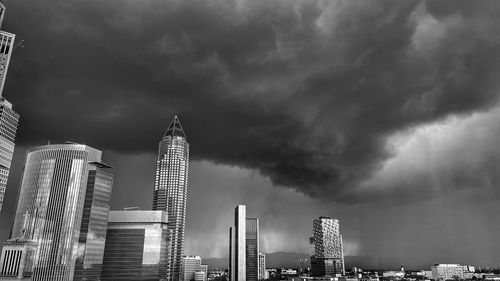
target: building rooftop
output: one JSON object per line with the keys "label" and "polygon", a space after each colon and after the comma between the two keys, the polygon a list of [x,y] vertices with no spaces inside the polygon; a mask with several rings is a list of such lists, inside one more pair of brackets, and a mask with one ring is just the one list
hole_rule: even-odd
{"label": "building rooftop", "polygon": [[111,223],[167,223],[167,212],[163,211],[152,211],[130,210],[123,211],[109,211],[108,222]]}
{"label": "building rooftop", "polygon": [[167,136],[180,136],[184,138],[186,138],[186,136],[181,124],[179,120],[177,115],[176,114],[164,135],[164,137]]}

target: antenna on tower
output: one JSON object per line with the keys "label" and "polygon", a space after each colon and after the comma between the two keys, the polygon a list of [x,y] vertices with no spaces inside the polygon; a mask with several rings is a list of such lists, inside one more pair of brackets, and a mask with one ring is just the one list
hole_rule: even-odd
{"label": "antenna on tower", "polygon": [[24,40],[19,41],[13,48],[13,52],[14,51],[19,48],[24,48]]}

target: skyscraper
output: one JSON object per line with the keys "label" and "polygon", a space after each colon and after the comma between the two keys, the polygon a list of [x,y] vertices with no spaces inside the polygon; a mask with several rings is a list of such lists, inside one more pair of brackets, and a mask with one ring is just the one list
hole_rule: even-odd
{"label": "skyscraper", "polygon": [[321,217],[313,221],[313,236],[310,240],[314,245],[314,254],[311,258],[311,272],[313,277],[333,276],[344,273],[344,260],[343,253],[342,236],[340,233],[339,221],[336,219],[332,219],[328,217]]}
{"label": "skyscraper", "polygon": [[230,247],[230,251],[229,272],[231,281],[254,281],[258,280],[259,260],[259,222],[257,218],[246,218],[246,205],[238,205],[235,209],[235,217],[234,226],[230,228],[230,237],[229,241]]}
{"label": "skyscraper", "polygon": [[259,250],[259,220],[256,218],[247,218],[246,221],[246,281],[257,281],[259,277],[258,278]]}
{"label": "skyscraper", "polygon": [[0,96],[0,211],[1,211],[3,203],[5,191],[9,174],[14,151],[15,142],[14,144],[18,124],[19,120],[19,114],[15,112],[12,108],[12,104],[5,99]]}
{"label": "skyscraper", "polygon": [[33,261],[32,280],[54,280],[58,281],[81,280],[94,280],[100,276],[109,207],[109,202],[113,180],[112,174],[106,171],[109,167],[101,161],[101,151],[82,144],[60,144],[40,146],[28,150],[13,230],[13,237],[25,237],[36,245],[37,249],[34,255]]}
{"label": "skyscraper", "polygon": [[[0,212],[2,207],[9,173],[14,150],[14,143],[19,120],[19,114],[12,109],[12,104],[2,97],[6,77],[14,45],[15,35],[4,31],[0,31]],[[5,13],[5,6],[0,1],[0,27],[1,27]]]}
{"label": "skyscraper", "polygon": [[135,210],[133,211],[110,211],[107,231],[101,280],[151,280],[164,281],[168,280],[168,262],[169,232],[167,224],[167,213],[162,211],[143,211]]}
{"label": "skyscraper", "polygon": [[180,272],[184,246],[185,222],[189,156],[189,145],[186,140],[186,136],[177,116],[175,116],[159,144],[159,151],[157,161],[153,201],[153,210],[162,210],[168,212],[168,225],[171,235],[171,249],[169,261],[169,266],[171,274],[171,280],[176,281],[181,279]]}

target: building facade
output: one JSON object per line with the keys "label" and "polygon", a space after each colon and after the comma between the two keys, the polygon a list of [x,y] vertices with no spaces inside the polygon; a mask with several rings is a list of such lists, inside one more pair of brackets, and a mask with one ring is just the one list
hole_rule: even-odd
{"label": "building facade", "polygon": [[36,243],[33,241],[26,238],[23,234],[22,236],[7,240],[3,245],[0,260],[0,280],[10,279],[11,280],[30,280],[32,273],[35,251],[36,253]]}
{"label": "building facade", "polygon": [[113,180],[112,174],[107,171],[110,167],[101,161],[101,151],[82,144],[56,144],[36,147],[28,150],[13,230],[13,237],[24,236],[36,244],[37,250],[34,256],[32,280],[53,280],[57,281],[76,280],[87,280],[100,275],[100,268],[104,249],[105,229],[101,228],[106,223]]}
{"label": "building facade", "polygon": [[168,280],[169,236],[167,213],[162,211],[110,211],[109,215],[101,279],[99,280],[155,280],[164,281]]}
{"label": "building facade", "polygon": [[14,46],[15,38],[15,34],[10,33],[5,31],[0,31],[0,97],[3,92],[6,77],[10,61]]}
{"label": "building facade", "polygon": [[431,268],[433,279],[437,281],[440,280],[452,280],[457,278],[459,279],[463,279],[464,275],[464,267],[458,264],[434,264]]}
{"label": "building facade", "polygon": [[328,217],[321,217],[313,221],[313,236],[310,240],[314,245],[314,254],[311,258],[311,275],[315,277],[334,276],[341,274],[344,274],[344,262],[343,251],[342,236],[340,233],[339,221],[336,219],[332,219]]}
{"label": "building facade", "polygon": [[[0,30],[0,212],[2,208],[5,192],[14,150],[14,146],[15,138],[19,121],[19,114],[13,110],[12,104],[3,97],[3,90],[7,73],[7,72],[14,47],[15,35],[4,31]],[[0,2],[0,27],[1,27],[6,10],[4,4]]]}
{"label": "building facade", "polygon": [[[207,274],[208,266],[206,265],[202,265],[202,260],[200,256],[185,256],[182,258],[181,275],[182,279],[181,280],[185,281],[189,281],[196,280],[195,276],[197,272],[204,272],[205,274],[205,279]],[[200,276],[200,274],[197,275]]]}
{"label": "building facade", "polygon": [[256,218],[246,218],[246,249],[245,253],[246,257],[246,281],[255,281],[259,280],[258,263],[259,265],[259,220]]}
{"label": "building facade", "polygon": [[230,237],[229,242],[230,246],[229,275],[232,281],[256,281],[259,277],[259,221],[255,218],[246,218],[246,205],[238,205],[235,209],[235,217],[234,226],[229,229]]}
{"label": "building facade", "polygon": [[265,280],[266,264],[265,258],[265,254],[263,253],[259,253],[259,257],[258,274],[258,280]]}
{"label": "building facade", "polygon": [[185,220],[187,192],[189,157],[189,145],[186,140],[186,136],[177,116],[175,116],[168,129],[159,144],[159,151],[157,161],[153,200],[153,210],[160,210],[168,212],[168,226],[171,233],[171,248],[169,264],[172,280],[177,281],[181,279],[181,261],[183,254],[184,246]]}
{"label": "building facade", "polygon": [[12,104],[0,96],[0,212],[2,207],[9,174],[14,151],[15,142],[15,138],[19,121],[19,114],[12,109]]}

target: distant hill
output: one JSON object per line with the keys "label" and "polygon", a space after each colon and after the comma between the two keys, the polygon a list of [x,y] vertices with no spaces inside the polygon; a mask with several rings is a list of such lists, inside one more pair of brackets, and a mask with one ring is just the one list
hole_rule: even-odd
{"label": "distant hill", "polygon": [[[355,266],[365,269],[399,269],[399,265],[404,265],[408,269],[426,269],[430,268],[431,264],[424,264],[412,266],[407,266],[405,262],[398,258],[390,257],[357,256],[345,256],[346,269],[349,269]],[[276,252],[274,253],[266,253],[266,267],[271,268],[297,268],[301,266],[300,259],[307,259],[307,263],[305,261],[304,266],[309,267],[309,254],[302,253],[280,252]],[[203,259],[203,263],[208,265],[209,267],[228,268],[228,257],[223,258],[207,258]]]}

